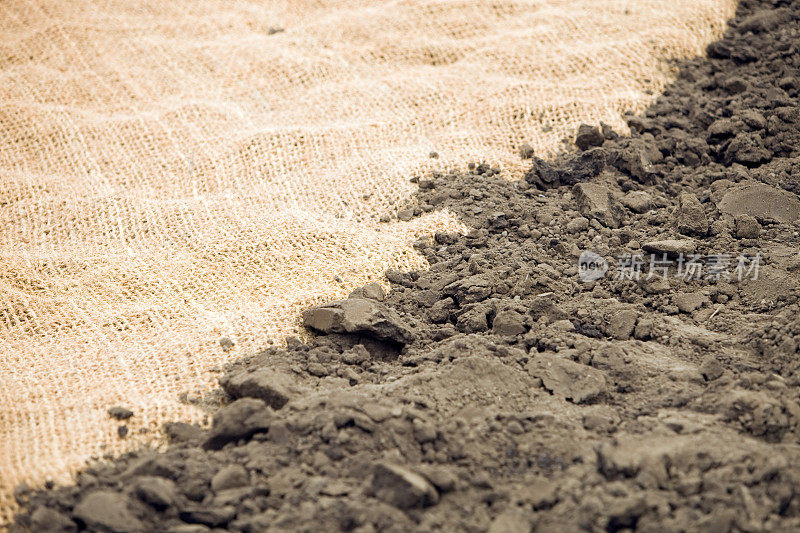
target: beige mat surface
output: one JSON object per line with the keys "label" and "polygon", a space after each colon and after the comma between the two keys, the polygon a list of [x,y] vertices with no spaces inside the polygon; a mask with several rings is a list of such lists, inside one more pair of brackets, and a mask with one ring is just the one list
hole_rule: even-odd
{"label": "beige mat surface", "polygon": [[[0,417],[0,524],[13,513],[11,490],[18,482],[64,481],[87,460],[158,440],[159,425],[170,420],[202,421],[203,412],[178,399],[198,397],[215,386],[214,367],[296,331],[298,311],[311,303],[340,296],[389,269],[423,266],[409,245],[419,234],[460,225],[448,213],[432,213],[410,222],[379,223],[379,216],[397,211],[414,191],[409,176],[479,158],[501,165],[511,179],[525,170],[516,148],[526,141],[541,155],[553,154],[581,122],[607,121],[621,130],[620,111],[642,109],[671,78],[666,60],[696,55],[720,33],[735,7],[734,0],[327,1],[153,0],[123,2],[8,0],[0,2]],[[129,438],[121,440],[105,410],[120,403],[135,410]],[[236,348],[225,353],[218,343],[223,335],[236,340]]]}

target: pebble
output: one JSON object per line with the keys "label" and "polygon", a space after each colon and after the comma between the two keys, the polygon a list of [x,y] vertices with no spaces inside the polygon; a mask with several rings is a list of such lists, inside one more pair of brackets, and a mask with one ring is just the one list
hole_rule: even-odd
{"label": "pebble", "polygon": [[690,193],[682,193],[679,197],[678,206],[674,214],[676,225],[679,232],[686,235],[693,235],[704,236],[708,231],[709,223],[702,205],[699,201],[696,196]]}
{"label": "pebble", "polygon": [[110,490],[99,490],[86,495],[78,504],[73,511],[73,515],[93,530],[109,531],[116,533],[139,532],[144,530],[143,524],[139,520],[129,509],[129,499],[124,495]]}
{"label": "pebble", "polygon": [[407,509],[425,507],[438,503],[439,495],[436,489],[426,478],[415,472],[402,466],[386,463],[379,463],[375,465],[370,490],[375,497],[400,509]]}
{"label": "pebble", "polygon": [[616,206],[609,189],[605,186],[593,183],[578,183],[573,187],[572,191],[581,214],[587,217],[593,218],[605,226],[612,228],[619,228],[621,221],[619,210]]}

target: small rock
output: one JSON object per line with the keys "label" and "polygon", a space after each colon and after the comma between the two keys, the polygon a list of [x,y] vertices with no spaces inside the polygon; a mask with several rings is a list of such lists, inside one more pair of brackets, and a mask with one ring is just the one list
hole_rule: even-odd
{"label": "small rock", "polygon": [[74,509],[73,515],[91,529],[96,530],[109,530],[116,533],[136,532],[144,530],[143,524],[128,508],[129,499],[122,494],[107,490],[98,490],[84,497]]}
{"label": "small rock", "polygon": [[718,205],[720,212],[732,215],[749,215],[761,221],[784,223],[790,223],[800,218],[800,199],[793,193],[758,182],[747,182],[730,188],[726,191]]}
{"label": "small rock", "polygon": [[624,206],[637,213],[645,213],[651,209],[652,205],[652,198],[646,191],[631,191],[624,196],[621,201]]}
{"label": "small rock", "polygon": [[167,533],[210,533],[211,529],[206,526],[199,524],[182,524],[174,526],[167,530]]}
{"label": "small rock", "polygon": [[772,154],[765,148],[762,137],[757,133],[738,133],[730,142],[724,154],[723,161],[728,165],[735,163],[739,163],[746,166],[752,167],[756,166],[765,161],[769,160]]}
{"label": "small rock", "polygon": [[755,217],[747,214],[741,214],[734,217],[736,236],[741,239],[753,239],[758,238],[762,230],[761,226]]}
{"label": "small rock", "polygon": [[519,148],[519,154],[522,159],[531,159],[534,155],[534,150],[532,146],[526,142],[522,144]]}
{"label": "small rock", "polygon": [[523,315],[512,309],[506,309],[497,313],[493,323],[493,330],[495,334],[506,336],[515,336],[526,332]]}
{"label": "small rock", "polygon": [[229,352],[235,345],[235,343],[228,337],[222,337],[219,341],[219,343],[224,352]]}
{"label": "small rock", "polygon": [[129,429],[127,425],[119,425],[117,429],[118,437],[122,439],[126,438],[129,432]]}
{"label": "small rock", "polygon": [[329,375],[329,370],[325,366],[320,363],[313,362],[308,364],[307,369],[308,373],[316,377],[324,377]]}
{"label": "small rock", "polygon": [[640,318],[634,330],[634,338],[641,340],[647,340],[652,336],[655,329],[655,321],[651,318]]}
{"label": "small rock", "polygon": [[663,254],[665,253],[672,256],[677,256],[681,254],[690,254],[696,252],[696,242],[691,239],[664,239],[666,240],[651,241],[646,243],[641,247],[648,252],[658,254]]}
{"label": "small rock", "polygon": [[517,498],[520,501],[531,505],[534,510],[539,510],[553,506],[558,500],[558,484],[543,477],[539,476],[534,477],[526,480],[525,486],[518,491]]}
{"label": "small rock", "polygon": [[188,442],[195,441],[201,438],[204,432],[203,429],[195,425],[182,422],[169,422],[164,424],[164,430],[168,438],[172,442]]}
{"label": "small rock", "polygon": [[214,416],[212,427],[204,444],[205,449],[219,449],[229,442],[250,437],[256,433],[268,431],[273,418],[273,412],[264,401],[252,398],[242,398],[220,409]]}
{"label": "small rock", "polygon": [[465,333],[480,333],[488,330],[488,324],[487,313],[490,310],[483,306],[479,305],[468,310],[459,316],[456,324],[459,330]]}
{"label": "small rock", "polygon": [[576,146],[583,151],[595,146],[600,146],[605,142],[605,137],[597,127],[592,126],[585,124],[581,124],[578,129],[575,141]]}
{"label": "small rock", "polygon": [[311,308],[303,312],[303,322],[306,327],[325,333],[358,333],[401,344],[407,344],[413,341],[414,335],[409,327],[396,312],[390,309],[383,304],[374,300],[358,298],[350,298]]}
{"label": "small rock", "polygon": [[596,408],[585,413],[583,417],[583,427],[588,430],[593,431],[611,432],[615,430],[619,424],[620,420],[619,415],[611,409],[604,406],[591,406]]}
{"label": "small rock", "polygon": [[605,329],[607,334],[614,339],[622,340],[629,339],[633,333],[639,314],[635,309],[622,309],[612,313],[607,324]]}
{"label": "small rock", "polygon": [[31,515],[31,527],[30,531],[36,532],[40,531],[44,531],[56,533],[73,533],[78,531],[77,525],[67,516],[53,509],[42,507],[38,507]]}
{"label": "small rock", "polygon": [[234,398],[254,398],[262,400],[273,409],[280,409],[295,395],[291,386],[295,379],[285,373],[276,371],[266,367],[259,367],[252,371],[242,370],[232,373],[226,374],[220,378],[220,384],[227,394]]}
{"label": "small rock", "polygon": [[698,292],[684,293],[679,293],[673,296],[672,301],[682,313],[691,313],[697,309],[699,309],[707,299],[702,293]]}
{"label": "small rock", "polygon": [[602,185],[591,183],[578,183],[573,187],[572,191],[577,203],[580,213],[585,216],[594,218],[604,225],[611,228],[618,228],[620,224],[620,214],[609,189]]}
{"label": "small rock", "polygon": [[713,381],[721,377],[724,371],[724,368],[718,360],[712,355],[707,355],[699,369],[700,372],[706,380]]}
{"label": "small rock", "polygon": [[422,475],[429,480],[440,493],[450,492],[455,490],[458,480],[456,474],[449,468],[445,466],[421,465],[420,467]]}
{"label": "small rock", "polygon": [[512,533],[527,532],[531,530],[531,520],[527,514],[520,508],[510,507],[496,516],[489,526],[488,533]]}
{"label": "small rock", "polygon": [[216,492],[220,492],[229,489],[241,487],[249,485],[250,481],[247,470],[239,464],[234,464],[222,468],[211,478],[211,488]]}
{"label": "small rock", "polygon": [[722,83],[722,87],[727,91],[732,94],[738,94],[744,92],[747,88],[747,84],[743,78],[739,77],[732,77],[727,79]]}
{"label": "small rock", "polygon": [[408,208],[402,210],[398,212],[397,216],[400,221],[407,222],[411,220],[413,218],[414,214],[414,210],[412,208]]}
{"label": "small rock", "polygon": [[552,324],[552,328],[558,331],[567,332],[575,331],[575,325],[570,320],[566,319],[561,319],[553,322]]}
{"label": "small rock", "polygon": [[654,143],[647,143],[640,139],[628,139],[623,144],[623,148],[613,151],[609,160],[610,164],[614,166],[621,171],[627,173],[632,177],[641,183],[645,183],[651,180],[655,173],[654,164],[662,160],[662,154],[654,145]]}
{"label": "small rock", "polygon": [[371,484],[371,492],[375,497],[400,509],[406,509],[431,506],[437,503],[439,499],[439,494],[432,484],[422,476],[411,470],[401,466],[385,463],[379,463],[375,467]]}
{"label": "small rock", "polygon": [[386,293],[382,286],[377,282],[372,282],[362,287],[358,288],[351,292],[348,298],[364,298],[379,301],[384,301],[386,297]]}
{"label": "small rock", "polygon": [[413,431],[415,439],[420,443],[435,441],[437,437],[437,430],[435,425],[431,423],[423,421],[419,419],[415,419],[413,423]]}
{"label": "small rock", "polygon": [[679,197],[679,201],[678,206],[675,212],[676,225],[679,232],[686,235],[705,235],[708,231],[709,223],[702,205],[694,195],[689,193],[682,193]]}
{"label": "small rock", "polygon": [[582,232],[588,230],[589,225],[589,221],[584,217],[577,217],[568,222],[566,226],[567,231],[571,233],[577,233]]}
{"label": "small rock", "polygon": [[117,420],[126,420],[132,417],[134,413],[129,409],[119,406],[115,406],[108,409],[109,416]]}
{"label": "small rock", "polygon": [[528,370],[536,377],[541,379],[543,387],[554,394],[576,403],[581,403],[593,400],[606,390],[606,379],[604,373],[600,370],[568,360],[552,354],[540,354],[528,364]]}
{"label": "small rock", "polygon": [[135,479],[133,486],[133,494],[142,501],[158,509],[164,509],[174,504],[176,499],[177,491],[175,483],[171,480],[160,477],[150,476],[142,476]]}
{"label": "small rock", "polygon": [[203,507],[187,509],[179,513],[180,519],[188,523],[205,525],[212,528],[224,526],[230,522],[236,515],[236,509],[233,505],[218,507]]}

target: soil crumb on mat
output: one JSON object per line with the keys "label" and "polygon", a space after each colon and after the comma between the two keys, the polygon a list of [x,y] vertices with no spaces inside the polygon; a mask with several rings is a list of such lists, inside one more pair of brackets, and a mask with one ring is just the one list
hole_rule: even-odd
{"label": "soil crumb on mat", "polygon": [[302,320],[316,335],[306,344],[295,340],[229,365],[220,381],[227,400],[207,430],[184,424],[168,426],[173,442],[163,454],[145,450],[85,470],[74,486],[16,491],[21,508],[12,530],[168,531],[172,532],[301,530],[394,531],[784,531],[800,529],[800,327],[798,235],[800,231],[800,3],[747,1],[721,40],[708,47],[708,57],[682,63],[679,77],[643,115],[626,117],[633,134],[621,138],[608,127],[587,125],[576,132],[576,151],[548,162],[525,150],[533,165],[523,181],[509,182],[490,163],[422,177],[410,214],[449,208],[472,230],[468,234],[438,233],[415,244],[431,265],[429,271],[387,271],[390,293],[370,284],[342,300],[306,310]]}

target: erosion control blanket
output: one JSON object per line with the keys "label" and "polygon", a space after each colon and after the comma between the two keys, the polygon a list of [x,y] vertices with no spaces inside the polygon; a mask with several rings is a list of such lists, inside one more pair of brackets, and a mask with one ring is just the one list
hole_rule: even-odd
{"label": "erosion control blanket", "polygon": [[[455,217],[439,211],[403,221],[404,202],[413,189],[407,178],[476,159],[501,167],[506,178],[517,179],[527,164],[518,154],[525,142],[541,157],[554,154],[580,123],[605,121],[622,132],[621,112],[641,110],[671,79],[670,60],[698,55],[721,31],[736,7],[733,0],[351,1],[149,1],[115,2],[12,0],[0,5],[0,466],[0,524],[13,513],[12,488],[20,482],[64,481],[88,460],[159,440],[161,424],[170,420],[202,421],[205,412],[195,402],[216,385],[216,367],[297,331],[300,309],[341,296],[390,269],[424,267],[410,245],[417,236],[440,229],[459,230]],[[106,410],[121,403],[136,412],[123,439]]]}

